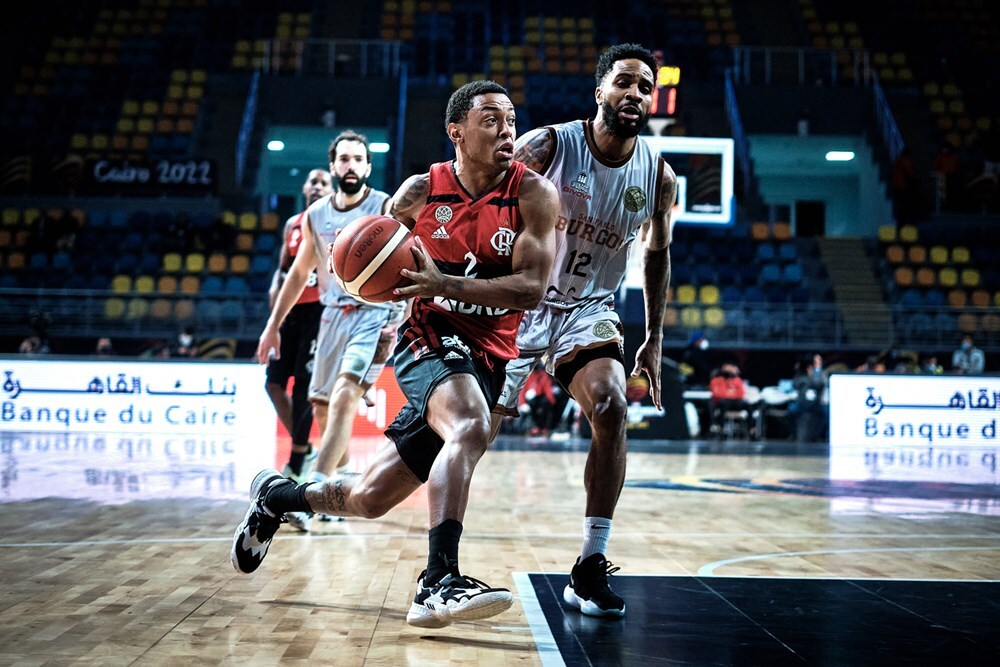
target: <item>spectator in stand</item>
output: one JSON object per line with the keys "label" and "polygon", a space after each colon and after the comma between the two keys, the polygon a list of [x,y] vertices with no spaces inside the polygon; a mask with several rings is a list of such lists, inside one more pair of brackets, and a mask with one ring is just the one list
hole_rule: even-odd
{"label": "spectator in stand", "polygon": [[973,340],[971,335],[966,334],[962,339],[961,346],[953,353],[952,360],[952,369],[954,373],[962,375],[979,375],[984,372],[985,364],[985,357],[982,350],[974,346]]}
{"label": "spectator in stand", "polygon": [[97,342],[95,348],[95,356],[99,358],[112,358],[115,354],[112,342],[109,337],[101,337]]}
{"label": "spectator in stand", "polygon": [[959,173],[960,163],[960,156],[945,142],[933,162],[933,170],[940,180],[938,186],[943,208],[954,209],[956,204],[955,197],[957,193],[956,182]]}
{"label": "spectator in stand", "polygon": [[939,375],[943,374],[943,367],[939,364],[936,355],[930,355],[925,358],[921,364],[919,372],[926,375]]}
{"label": "spectator in stand", "polygon": [[185,326],[178,335],[173,353],[169,356],[184,357],[196,357],[198,354],[198,347],[195,342],[194,337],[194,332],[193,328],[189,326]]}

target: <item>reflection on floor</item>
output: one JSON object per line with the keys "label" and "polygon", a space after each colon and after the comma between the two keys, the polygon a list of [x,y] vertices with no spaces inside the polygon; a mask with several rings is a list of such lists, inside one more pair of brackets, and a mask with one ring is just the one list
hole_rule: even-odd
{"label": "reflection on floor", "polygon": [[535,624],[536,634],[549,631],[563,665],[631,665],[668,664],[708,666],[749,665],[965,665],[1000,665],[1000,630],[996,622],[1000,583],[879,580],[844,580],[657,576],[612,578],[615,589],[628,601],[627,614],[623,619],[596,619],[565,608],[561,598],[566,576],[533,574],[519,578],[519,594],[536,596],[545,625]]}

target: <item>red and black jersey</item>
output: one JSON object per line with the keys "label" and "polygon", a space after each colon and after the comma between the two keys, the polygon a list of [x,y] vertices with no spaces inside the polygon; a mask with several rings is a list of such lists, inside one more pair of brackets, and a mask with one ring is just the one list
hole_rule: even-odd
{"label": "red and black jersey", "polygon": [[[290,257],[294,260],[296,256],[302,240],[302,233],[301,228],[306,216],[307,211],[302,211],[291,224],[286,227],[286,232],[284,241]],[[311,272],[307,283],[295,305],[306,303],[313,303],[319,301],[318,279],[315,271]]]}
{"label": "red and black jersey", "polygon": [[[430,166],[427,202],[419,213],[413,233],[420,237],[439,270],[447,275],[486,279],[512,274],[512,250],[515,237],[523,225],[519,210],[518,193],[525,166],[516,160],[497,187],[474,199],[458,181],[451,162],[438,163]],[[523,312],[464,303],[456,300],[437,297],[432,299],[415,299],[413,306],[413,320],[417,323],[426,322],[429,313],[438,313],[466,338],[465,343],[474,349],[508,361],[518,356],[515,339]]]}

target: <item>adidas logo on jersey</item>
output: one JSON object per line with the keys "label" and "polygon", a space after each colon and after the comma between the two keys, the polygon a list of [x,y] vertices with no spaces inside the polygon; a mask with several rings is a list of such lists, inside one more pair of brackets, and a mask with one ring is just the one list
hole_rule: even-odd
{"label": "adidas logo on jersey", "polygon": [[450,237],[442,224],[431,236],[432,239],[449,239]]}
{"label": "adidas logo on jersey", "polygon": [[451,350],[444,358],[445,361],[452,360],[463,360],[463,356]]}

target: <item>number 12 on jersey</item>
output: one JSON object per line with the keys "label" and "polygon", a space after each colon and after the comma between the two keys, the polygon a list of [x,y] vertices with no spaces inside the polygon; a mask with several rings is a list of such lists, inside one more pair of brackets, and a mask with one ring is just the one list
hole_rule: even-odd
{"label": "number 12 on jersey", "polygon": [[578,253],[575,250],[569,253],[568,260],[565,269],[565,273],[579,277],[587,277],[587,273],[583,269],[590,265],[592,258],[590,254],[586,253]]}

